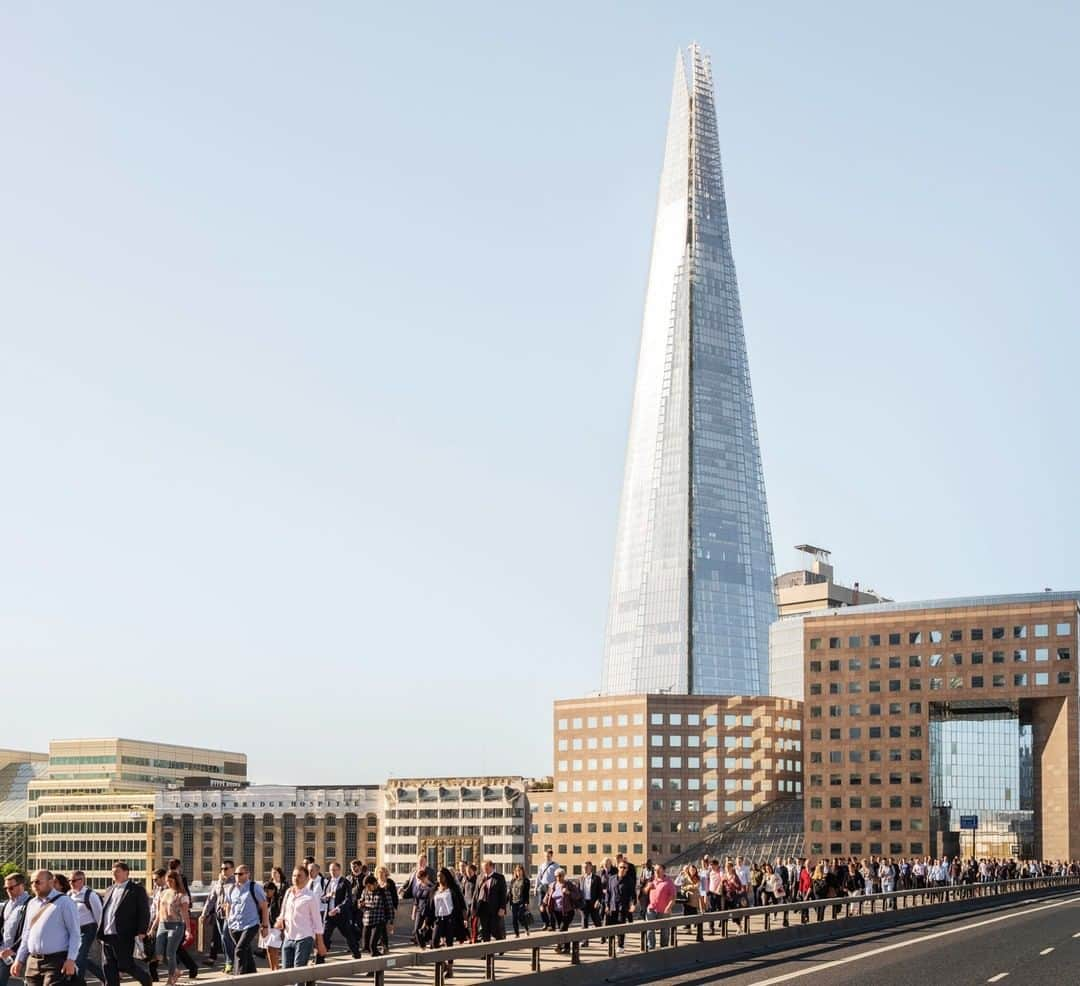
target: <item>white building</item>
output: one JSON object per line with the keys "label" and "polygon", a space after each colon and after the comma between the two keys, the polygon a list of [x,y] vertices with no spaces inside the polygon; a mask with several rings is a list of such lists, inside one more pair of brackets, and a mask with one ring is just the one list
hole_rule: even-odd
{"label": "white building", "polygon": [[478,863],[489,857],[501,872],[510,873],[515,863],[529,866],[527,834],[531,825],[527,781],[523,776],[505,777],[430,778],[390,778],[384,788],[383,861],[395,877],[406,876],[415,866],[418,855],[425,854],[432,867],[455,867],[460,859]]}

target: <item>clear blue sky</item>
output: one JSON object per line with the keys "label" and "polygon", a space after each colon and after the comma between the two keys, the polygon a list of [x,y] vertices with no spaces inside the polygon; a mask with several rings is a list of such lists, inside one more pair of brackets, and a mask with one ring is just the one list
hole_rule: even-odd
{"label": "clear blue sky", "polygon": [[0,657],[8,712],[0,746],[43,748],[51,736],[116,734],[245,750],[260,782],[379,782],[391,773],[549,772],[551,701],[597,688],[612,544],[674,50],[695,38],[712,52],[731,218],[779,570],[796,566],[795,542],[830,546],[842,577],[902,598],[1076,587],[1078,293],[1080,18],[1070,5],[797,3],[561,4],[22,3],[1,6],[0,406],[4,465],[0,506]]}

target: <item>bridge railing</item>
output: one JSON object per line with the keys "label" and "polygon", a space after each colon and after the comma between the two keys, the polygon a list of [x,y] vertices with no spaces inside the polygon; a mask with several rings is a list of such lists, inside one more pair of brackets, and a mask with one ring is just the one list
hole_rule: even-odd
{"label": "bridge railing", "polygon": [[529,936],[432,949],[396,951],[379,957],[337,961],[323,965],[249,974],[241,977],[245,986],[285,986],[331,979],[338,980],[372,974],[377,986],[383,986],[392,971],[417,966],[432,966],[434,986],[444,986],[448,962],[483,960],[486,980],[496,980],[498,958],[508,953],[531,952],[531,971],[542,972],[542,955],[545,949],[567,947],[571,964],[579,964],[581,943],[600,939],[606,947],[608,958],[616,959],[620,953],[616,943],[623,938],[640,938],[640,951],[674,948],[687,941],[697,943],[706,941],[706,926],[710,926],[710,935],[727,936],[730,921],[744,927],[743,934],[754,933],[752,918],[763,918],[764,929],[756,932],[760,936],[776,930],[783,919],[809,920],[812,912],[818,921],[880,913],[889,910],[983,898],[989,898],[1033,890],[1080,888],[1080,876],[1032,878],[939,887],[930,887],[883,893],[786,902],[781,904],[676,915],[658,919],[575,929],[567,932],[538,932]]}

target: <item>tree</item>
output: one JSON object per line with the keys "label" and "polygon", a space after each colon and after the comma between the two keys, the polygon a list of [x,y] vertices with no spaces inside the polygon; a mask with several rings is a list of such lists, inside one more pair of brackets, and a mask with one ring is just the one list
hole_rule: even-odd
{"label": "tree", "polygon": [[14,862],[9,861],[0,865],[0,877],[6,878],[9,875],[20,871],[20,867]]}

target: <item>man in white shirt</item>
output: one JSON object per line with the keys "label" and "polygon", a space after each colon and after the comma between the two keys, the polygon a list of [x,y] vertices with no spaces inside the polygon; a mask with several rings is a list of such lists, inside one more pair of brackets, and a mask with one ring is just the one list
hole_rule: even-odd
{"label": "man in white shirt", "polygon": [[77,870],[72,873],[70,880],[72,890],[68,893],[76,904],[81,936],[81,945],[76,961],[76,977],[84,981],[87,968],[100,980],[104,983],[104,974],[100,964],[90,958],[90,952],[96,937],[102,914],[102,898],[93,890],[87,886],[84,871]]}
{"label": "man in white shirt", "polygon": [[76,972],[76,958],[80,950],[81,938],[76,907],[73,901],[54,887],[53,874],[45,869],[34,874],[32,885],[36,896],[27,904],[23,937],[11,972],[13,977],[22,977],[25,969],[25,980],[28,986],[59,986]]}

